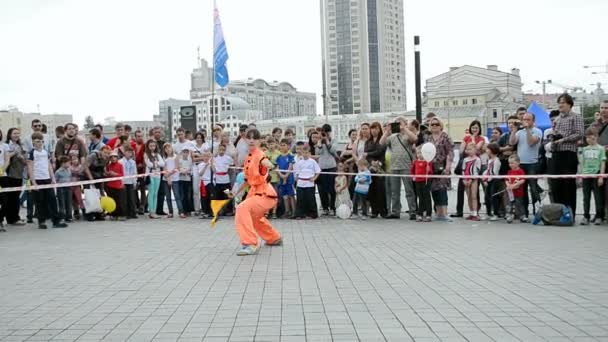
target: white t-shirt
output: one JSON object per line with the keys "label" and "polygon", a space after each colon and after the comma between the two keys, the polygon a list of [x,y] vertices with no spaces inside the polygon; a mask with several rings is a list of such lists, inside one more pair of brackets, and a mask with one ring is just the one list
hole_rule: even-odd
{"label": "white t-shirt", "polygon": [[0,177],[2,177],[6,176],[6,174],[4,170],[5,162],[5,157],[7,152],[8,154],[8,145],[2,142],[0,142]]}
{"label": "white t-shirt", "polygon": [[186,140],[183,141],[185,142],[176,142],[173,146],[174,153],[178,155],[181,154],[182,150],[186,149],[193,150],[194,150],[194,145],[195,145],[192,141]]}
{"label": "white t-shirt", "polygon": [[[175,156],[173,157],[167,157],[165,160],[165,169],[168,173],[176,169],[176,158]],[[169,176],[172,182],[176,182],[180,180],[179,177],[179,170],[175,170],[177,171]],[[165,176],[166,180],[167,176]]]}
{"label": "white t-shirt", "polygon": [[232,158],[225,154],[222,156],[217,155],[214,159],[215,169],[216,170],[214,175],[216,184],[230,184],[230,177],[228,173],[230,167],[234,162]]}
{"label": "white t-shirt", "polygon": [[297,180],[297,186],[303,188],[310,188],[315,186],[315,183],[311,179],[315,177],[315,174],[320,173],[321,170],[317,162],[313,159],[309,158],[310,159],[302,159],[296,162],[294,166],[294,173]]}
{"label": "white t-shirt", "polygon": [[238,158],[237,162],[237,166],[242,167],[248,155],[249,151],[249,146],[245,139],[241,138],[236,145],[237,157]]}
{"label": "white t-shirt", "polygon": [[[211,180],[211,168],[209,167],[207,167],[204,173],[200,178],[204,183],[205,185],[210,184]],[[202,171],[207,165],[208,164],[202,161],[198,164],[198,172],[199,176]]]}
{"label": "white t-shirt", "polygon": [[34,180],[47,180],[51,179],[49,171],[49,153],[43,149],[39,151],[35,149],[29,153],[28,158],[29,160],[33,161],[33,172]]}
{"label": "white t-shirt", "polygon": [[205,141],[199,148],[194,142],[192,145],[193,149],[200,154],[202,154],[210,150],[210,146]]}

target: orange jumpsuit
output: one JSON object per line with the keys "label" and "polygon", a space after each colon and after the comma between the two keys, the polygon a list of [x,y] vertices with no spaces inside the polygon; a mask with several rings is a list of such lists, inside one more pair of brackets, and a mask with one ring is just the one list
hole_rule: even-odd
{"label": "orange jumpsuit", "polygon": [[235,219],[237,232],[242,245],[258,245],[258,235],[269,244],[279,240],[281,236],[277,230],[272,227],[265,215],[268,211],[275,207],[278,200],[277,195],[272,185],[267,182],[268,169],[261,164],[262,160],[266,158],[265,153],[258,149],[249,153],[244,165],[244,174],[246,182],[250,185],[246,200],[239,204],[236,209]]}

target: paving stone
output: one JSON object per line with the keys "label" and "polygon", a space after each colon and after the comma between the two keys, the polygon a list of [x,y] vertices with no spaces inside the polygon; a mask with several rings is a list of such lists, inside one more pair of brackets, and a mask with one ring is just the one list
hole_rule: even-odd
{"label": "paving stone", "polygon": [[256,256],[243,258],[234,256],[238,243],[231,220],[220,220],[215,229],[209,229],[209,222],[193,219],[132,220],[121,224],[76,222],[67,229],[41,231],[32,226],[9,228],[0,241],[0,268],[0,293],[11,295],[0,297],[0,341],[46,341],[50,340],[107,341],[396,341],[517,341],[608,340],[608,298],[604,289],[608,281],[608,228],[535,227],[531,225],[458,221],[451,223],[414,224],[405,220],[369,220],[364,224],[334,219],[307,221],[273,220],[285,238],[283,247],[261,247]]}

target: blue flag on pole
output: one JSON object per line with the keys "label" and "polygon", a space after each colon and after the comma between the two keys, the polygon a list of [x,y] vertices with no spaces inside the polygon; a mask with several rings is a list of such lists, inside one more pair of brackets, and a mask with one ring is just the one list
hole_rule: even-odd
{"label": "blue flag on pole", "polygon": [[214,78],[216,83],[221,87],[225,87],[229,82],[229,77],[227,68],[226,63],[229,58],[221,24],[219,13],[216,2],[214,0],[214,71]]}

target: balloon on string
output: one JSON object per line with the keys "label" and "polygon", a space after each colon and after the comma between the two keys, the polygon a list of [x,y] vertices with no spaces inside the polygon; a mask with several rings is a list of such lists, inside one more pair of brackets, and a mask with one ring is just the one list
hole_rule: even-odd
{"label": "balloon on string", "polygon": [[116,203],[113,198],[106,196],[104,196],[100,198],[100,202],[102,210],[107,213],[113,213],[116,209]]}
{"label": "balloon on string", "polygon": [[426,143],[422,145],[421,150],[422,155],[424,160],[428,162],[430,162],[435,158],[436,154],[436,146],[431,143]]}
{"label": "balloon on string", "polygon": [[336,214],[339,218],[344,220],[349,218],[351,214],[351,210],[349,206],[345,204],[341,204],[336,210]]}

